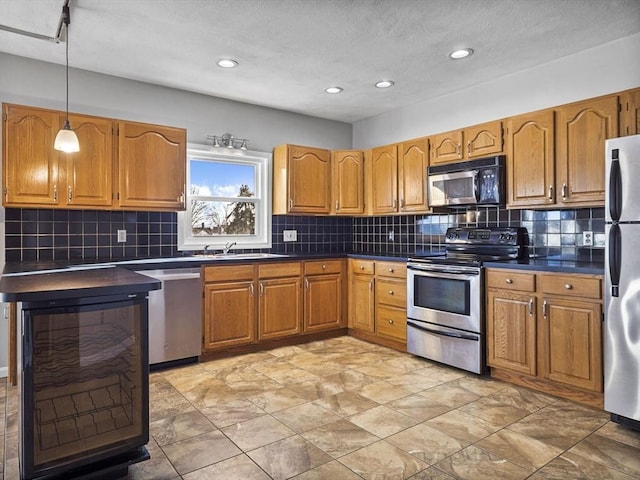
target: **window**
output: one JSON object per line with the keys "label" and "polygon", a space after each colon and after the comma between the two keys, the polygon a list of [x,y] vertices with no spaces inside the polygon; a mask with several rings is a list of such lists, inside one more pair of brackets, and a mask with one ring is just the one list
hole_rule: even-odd
{"label": "window", "polygon": [[178,250],[203,250],[207,245],[211,249],[222,249],[228,242],[236,242],[236,248],[271,248],[271,196],[269,186],[271,182],[271,154],[250,151],[232,150],[228,152],[221,148],[216,148],[211,150],[187,148],[187,211],[178,213]]}

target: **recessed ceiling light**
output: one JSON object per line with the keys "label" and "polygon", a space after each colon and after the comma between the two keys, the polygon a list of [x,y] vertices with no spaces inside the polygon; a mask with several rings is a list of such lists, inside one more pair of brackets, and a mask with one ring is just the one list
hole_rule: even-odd
{"label": "recessed ceiling light", "polygon": [[342,92],[343,90],[343,88],[337,86],[333,86],[325,89],[325,92],[331,94],[337,94]]}
{"label": "recessed ceiling light", "polygon": [[238,66],[238,62],[232,59],[224,58],[217,60],[217,65],[222,68],[234,68]]}
{"label": "recessed ceiling light", "polygon": [[394,85],[394,82],[390,80],[383,80],[375,83],[375,86],[378,88],[388,88]]}
{"label": "recessed ceiling light", "polygon": [[462,59],[467,57],[473,54],[474,50],[470,48],[465,48],[463,49],[459,49],[454,51],[449,54],[450,59]]}

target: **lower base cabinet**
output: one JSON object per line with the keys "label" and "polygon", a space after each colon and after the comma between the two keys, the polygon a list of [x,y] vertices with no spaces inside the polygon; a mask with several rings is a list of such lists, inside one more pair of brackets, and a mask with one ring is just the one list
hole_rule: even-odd
{"label": "lower base cabinet", "polygon": [[289,262],[285,263],[264,264],[258,265],[258,283],[259,301],[258,324],[258,340],[267,340],[300,334],[302,325],[301,272],[300,262]]}
{"label": "lower base cabinet", "polygon": [[527,272],[498,269],[487,269],[487,361],[492,370],[493,376],[592,405],[601,407],[603,402],[602,333],[602,277],[597,275],[564,274],[541,272]]}
{"label": "lower base cabinet", "polygon": [[304,332],[313,332],[340,328],[344,327],[344,302],[345,298],[343,276],[344,260],[329,260],[325,261],[304,261],[304,323],[303,328]]}

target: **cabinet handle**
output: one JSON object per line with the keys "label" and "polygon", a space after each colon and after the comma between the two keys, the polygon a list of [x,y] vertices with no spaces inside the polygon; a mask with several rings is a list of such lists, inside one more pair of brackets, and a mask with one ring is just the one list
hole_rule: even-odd
{"label": "cabinet handle", "polygon": [[529,301],[528,308],[528,312],[530,316],[533,316],[533,308],[534,300],[532,296]]}
{"label": "cabinet handle", "polygon": [[397,201],[395,198],[392,203],[393,209],[396,209],[397,207]]}
{"label": "cabinet handle", "polygon": [[361,265],[359,266],[360,270],[364,270],[365,266],[364,268],[364,265]]}
{"label": "cabinet handle", "polygon": [[462,158],[461,148],[461,144],[459,144],[461,143],[457,144],[457,154],[458,158]]}
{"label": "cabinet handle", "polygon": [[391,325],[395,322],[391,319],[388,319],[387,322]]}
{"label": "cabinet handle", "polygon": [[70,185],[68,188],[68,202],[72,202],[73,196],[72,192],[72,188]]}
{"label": "cabinet handle", "polygon": [[323,264],[322,267],[323,270],[327,269],[326,268],[326,264]]}
{"label": "cabinet handle", "polygon": [[548,199],[551,201],[553,201],[553,187],[551,184],[548,189]]}
{"label": "cabinet handle", "polygon": [[388,268],[388,272],[391,273],[395,272],[394,271],[394,269],[392,268]]}
{"label": "cabinet handle", "polygon": [[177,199],[180,204],[184,206],[184,191],[179,195],[178,199]]}
{"label": "cabinet handle", "polygon": [[254,297],[254,285],[252,284],[251,283],[249,287],[250,295],[250,296]]}
{"label": "cabinet handle", "polygon": [[572,284],[568,284],[568,283],[564,285],[564,288],[568,290],[571,290],[573,288]]}
{"label": "cabinet handle", "polygon": [[567,184],[565,183],[563,183],[562,188],[562,199],[565,201],[568,195],[567,190]]}
{"label": "cabinet handle", "polygon": [[405,202],[404,198],[400,200],[400,204],[401,208],[404,208],[405,206]]}
{"label": "cabinet handle", "polygon": [[293,201],[290,197],[289,202],[289,209],[290,211],[293,207]]}
{"label": "cabinet handle", "polygon": [[369,283],[369,290],[371,291],[373,288],[373,283],[371,280]]}
{"label": "cabinet handle", "polygon": [[308,289],[309,287],[309,283],[308,279],[305,279],[305,288]]}
{"label": "cabinet handle", "polygon": [[58,199],[57,194],[57,187],[58,186],[54,185],[53,190],[53,198],[54,202],[57,202]]}
{"label": "cabinet handle", "polygon": [[394,291],[393,290],[389,290],[388,293],[390,295],[394,295]]}
{"label": "cabinet handle", "polygon": [[470,155],[471,151],[471,142],[468,142],[467,147],[467,154]]}
{"label": "cabinet handle", "polygon": [[264,286],[262,282],[260,282],[259,287],[259,292],[260,296],[263,296],[264,292]]}
{"label": "cabinet handle", "polygon": [[543,317],[546,318],[547,316],[547,302],[545,299],[543,302],[543,310],[542,308],[543,313]]}
{"label": "cabinet handle", "polygon": [[339,210],[339,202],[340,201],[336,200],[335,205],[335,209],[336,211]]}
{"label": "cabinet handle", "polygon": [[510,284],[514,283],[512,282],[514,281],[510,278],[507,278],[505,281],[505,283]]}

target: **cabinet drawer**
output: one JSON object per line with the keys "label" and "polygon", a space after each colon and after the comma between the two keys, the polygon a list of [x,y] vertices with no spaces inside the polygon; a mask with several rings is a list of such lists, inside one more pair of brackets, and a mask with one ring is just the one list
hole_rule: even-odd
{"label": "cabinet drawer", "polygon": [[377,275],[405,279],[406,281],[406,264],[398,262],[388,262],[376,261],[376,265],[375,267]]}
{"label": "cabinet drawer", "polygon": [[376,280],[375,286],[376,302],[380,304],[384,304],[406,309],[406,282],[399,280],[393,280],[380,278]]}
{"label": "cabinet drawer", "polygon": [[374,261],[370,260],[354,259],[350,259],[349,266],[350,264],[350,271],[354,273],[367,274],[374,274]]}
{"label": "cabinet drawer", "polygon": [[592,277],[569,275],[545,274],[540,274],[540,284],[542,293],[549,294],[554,294],[558,295],[582,297],[594,299],[600,299],[602,295],[602,278],[598,277]]}
{"label": "cabinet drawer", "polygon": [[282,263],[258,264],[258,278],[273,278],[284,277],[299,276],[301,273],[301,262],[286,262]]}
{"label": "cabinet drawer", "polygon": [[321,261],[308,261],[304,262],[304,275],[315,275],[328,273],[332,273],[334,274],[342,272],[342,260],[325,260]]}
{"label": "cabinet drawer", "polygon": [[254,276],[254,265],[236,265],[232,266],[214,266],[204,267],[204,281],[207,282],[226,281],[233,280],[252,280]]}
{"label": "cabinet drawer", "polygon": [[516,272],[504,270],[487,270],[486,281],[487,287],[531,292],[535,292],[535,274],[531,273]]}
{"label": "cabinet drawer", "polygon": [[406,308],[401,309],[387,306],[379,306],[376,311],[376,333],[379,335],[388,337],[405,342],[406,340]]}

